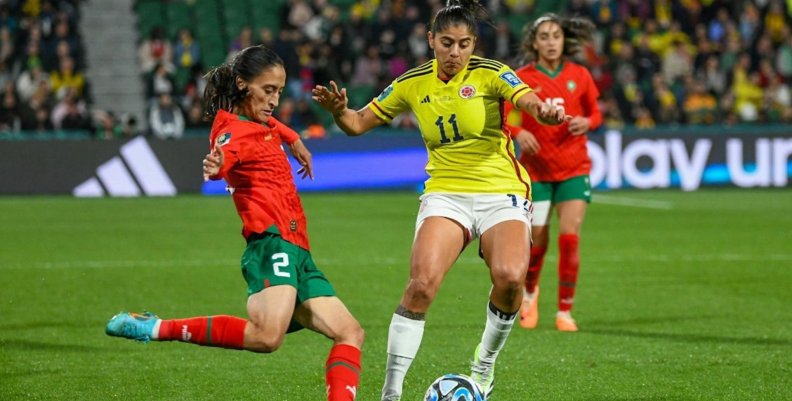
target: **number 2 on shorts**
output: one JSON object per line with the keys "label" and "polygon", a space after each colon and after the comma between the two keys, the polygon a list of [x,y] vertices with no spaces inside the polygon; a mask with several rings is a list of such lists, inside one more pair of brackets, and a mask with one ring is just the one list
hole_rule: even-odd
{"label": "number 2 on shorts", "polygon": [[290,273],[287,271],[281,271],[280,268],[289,266],[289,255],[286,253],[280,252],[282,253],[277,253],[272,255],[271,259],[274,261],[273,266],[273,270],[275,275],[281,277],[290,277]]}

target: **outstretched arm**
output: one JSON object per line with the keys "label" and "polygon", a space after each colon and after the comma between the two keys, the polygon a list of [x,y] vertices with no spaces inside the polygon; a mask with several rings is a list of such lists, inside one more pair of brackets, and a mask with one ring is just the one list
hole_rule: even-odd
{"label": "outstretched arm", "polygon": [[544,102],[532,91],[521,96],[517,100],[515,104],[518,108],[527,112],[533,116],[539,123],[546,125],[557,125],[571,120],[572,116],[566,115],[563,109],[555,105],[551,105]]}
{"label": "outstretched arm", "polygon": [[324,86],[318,85],[312,90],[312,98],[323,108],[331,113],[338,127],[350,136],[356,136],[361,135],[375,127],[382,125],[384,122],[379,118],[367,107],[361,109],[356,111],[352,109],[348,108],[348,99],[345,88],[339,89],[335,82],[331,80],[329,88]]}

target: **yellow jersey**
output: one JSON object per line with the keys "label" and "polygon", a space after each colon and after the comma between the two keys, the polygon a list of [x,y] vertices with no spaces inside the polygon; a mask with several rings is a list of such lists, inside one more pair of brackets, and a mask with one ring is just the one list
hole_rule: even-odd
{"label": "yellow jersey", "polygon": [[512,194],[530,199],[530,178],[515,156],[514,146],[503,122],[503,101],[515,102],[521,95],[529,93],[532,89],[521,81],[510,67],[497,61],[473,56],[465,67],[446,83],[438,77],[436,58],[408,71],[396,79],[376,98],[367,105],[383,122],[390,123],[396,115],[411,109],[415,115],[428,153],[426,169],[429,178],[425,183],[425,192],[501,194]]}

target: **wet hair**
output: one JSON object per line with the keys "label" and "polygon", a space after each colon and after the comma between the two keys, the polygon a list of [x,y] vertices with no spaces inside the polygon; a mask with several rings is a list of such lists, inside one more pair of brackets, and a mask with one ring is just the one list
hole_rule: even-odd
{"label": "wet hair", "polygon": [[578,17],[562,17],[553,13],[547,13],[530,24],[527,24],[523,29],[523,35],[524,39],[521,48],[525,61],[538,60],[539,54],[533,47],[539,27],[546,22],[553,22],[561,27],[564,35],[564,45],[563,56],[572,56],[581,50],[584,41],[591,40],[596,27],[589,19]]}
{"label": "wet hair", "polygon": [[231,61],[224,63],[208,72],[204,77],[207,82],[204,94],[204,121],[212,121],[219,110],[231,111],[247,94],[247,89],[241,90],[236,86],[236,76],[246,81],[251,81],[264,71],[275,66],[283,66],[284,62],[275,52],[261,45],[247,47],[240,51]]}
{"label": "wet hair", "polygon": [[476,36],[479,34],[478,23],[483,21],[494,28],[494,24],[486,8],[476,0],[448,0],[445,6],[436,13],[430,25],[430,30],[433,35],[446,30],[452,26],[461,24],[467,26],[468,30]]}

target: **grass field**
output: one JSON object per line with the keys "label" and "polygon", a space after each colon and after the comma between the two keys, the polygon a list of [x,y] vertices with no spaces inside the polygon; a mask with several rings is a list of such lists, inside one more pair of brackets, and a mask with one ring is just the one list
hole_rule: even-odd
{"label": "grass field", "polygon": [[[614,192],[603,195],[589,209],[581,246],[581,274],[575,312],[581,333],[558,333],[553,326],[556,285],[556,247],[552,246],[541,282],[540,328],[529,332],[516,327],[498,361],[497,384],[492,400],[792,400],[792,190],[759,191],[711,190],[694,193],[666,192]],[[141,344],[104,335],[104,324],[119,310],[151,310],[166,318],[213,314],[245,314],[245,285],[237,266],[244,242],[239,234],[240,224],[229,198],[184,197],[161,199],[0,198],[0,400],[262,400],[323,401],[323,366],[330,343],[324,337],[304,331],[290,335],[278,353],[265,355],[175,343]],[[388,323],[403,289],[417,203],[415,194],[408,193],[304,194],[315,259],[367,331],[358,401],[378,400],[383,374]],[[433,378],[448,372],[465,373],[482,329],[489,281],[473,246],[464,253],[448,277],[429,314],[423,344],[406,381],[404,401],[418,401]]]}

